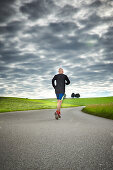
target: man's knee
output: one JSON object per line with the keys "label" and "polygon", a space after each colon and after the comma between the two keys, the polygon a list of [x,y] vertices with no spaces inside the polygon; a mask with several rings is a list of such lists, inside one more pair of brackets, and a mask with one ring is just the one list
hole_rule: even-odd
{"label": "man's knee", "polygon": [[62,103],[62,100],[59,100],[59,103]]}

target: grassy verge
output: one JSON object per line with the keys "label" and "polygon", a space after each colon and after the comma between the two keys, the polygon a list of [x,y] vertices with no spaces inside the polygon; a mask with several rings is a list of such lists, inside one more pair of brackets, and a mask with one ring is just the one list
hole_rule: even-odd
{"label": "grassy verge", "polygon": [[111,119],[113,120],[113,103],[108,103],[110,104],[104,104],[96,105],[92,105],[86,106],[85,109],[84,107],[82,111],[93,115],[106,118]]}

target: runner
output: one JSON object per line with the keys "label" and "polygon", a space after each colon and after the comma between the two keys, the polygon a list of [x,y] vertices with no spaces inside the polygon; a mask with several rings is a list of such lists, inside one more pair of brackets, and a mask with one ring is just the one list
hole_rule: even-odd
{"label": "runner", "polygon": [[[68,77],[66,76],[68,75],[63,74],[64,72],[62,68],[58,68],[60,69],[58,70],[59,74],[55,75],[52,80],[52,86],[54,87],[57,98],[58,99],[57,104],[57,109],[55,113],[56,114],[57,114],[60,119],[61,117],[61,113],[60,112],[62,101],[64,97],[65,91],[65,84],[68,85],[70,84],[70,81]],[[55,83],[55,79],[56,81],[56,86]]]}

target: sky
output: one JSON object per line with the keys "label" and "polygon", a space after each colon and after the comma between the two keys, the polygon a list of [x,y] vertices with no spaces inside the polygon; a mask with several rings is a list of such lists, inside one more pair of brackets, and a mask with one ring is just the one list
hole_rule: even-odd
{"label": "sky", "polygon": [[36,0],[0,0],[0,96],[17,97],[37,99],[42,98],[54,98],[56,97],[54,89],[51,82],[55,74],[58,74],[58,70],[60,67],[64,69],[64,73],[69,77],[71,83],[66,88],[66,96],[70,98],[72,93],[79,93],[81,97],[94,97],[113,96],[113,0]]}

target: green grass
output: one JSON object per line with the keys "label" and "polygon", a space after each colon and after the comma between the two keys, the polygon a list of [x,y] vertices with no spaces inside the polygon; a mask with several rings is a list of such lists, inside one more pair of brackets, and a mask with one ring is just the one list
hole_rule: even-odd
{"label": "green grass", "polygon": [[98,97],[94,98],[74,98],[64,99],[64,103],[67,104],[71,104],[76,105],[74,104],[81,106],[85,106],[95,104],[102,104],[113,103],[113,97]]}
{"label": "green grass", "polygon": [[[55,99],[28,99],[22,98],[6,97],[0,97],[0,112],[4,112],[19,111],[31,110],[44,109],[52,109],[56,108],[57,102],[57,100]],[[74,103],[74,104],[70,102],[66,103],[64,101],[69,99],[65,99],[63,102],[62,107],[66,108],[67,107],[74,107],[78,106]]]}
{"label": "green grass", "polygon": [[[74,107],[79,106],[86,106],[83,110],[83,112],[88,112],[86,113],[92,114],[98,116],[105,117],[111,119],[113,119],[113,97],[100,97],[96,98],[70,98],[64,99],[62,104],[62,108]],[[27,99],[23,98],[5,97],[0,97],[0,112],[4,112],[19,111],[30,110],[47,109],[56,109],[57,103],[57,99]]]}
{"label": "green grass", "polygon": [[93,115],[106,118],[111,119],[113,120],[113,103],[110,103],[106,104],[92,105],[86,106],[82,111]]}

